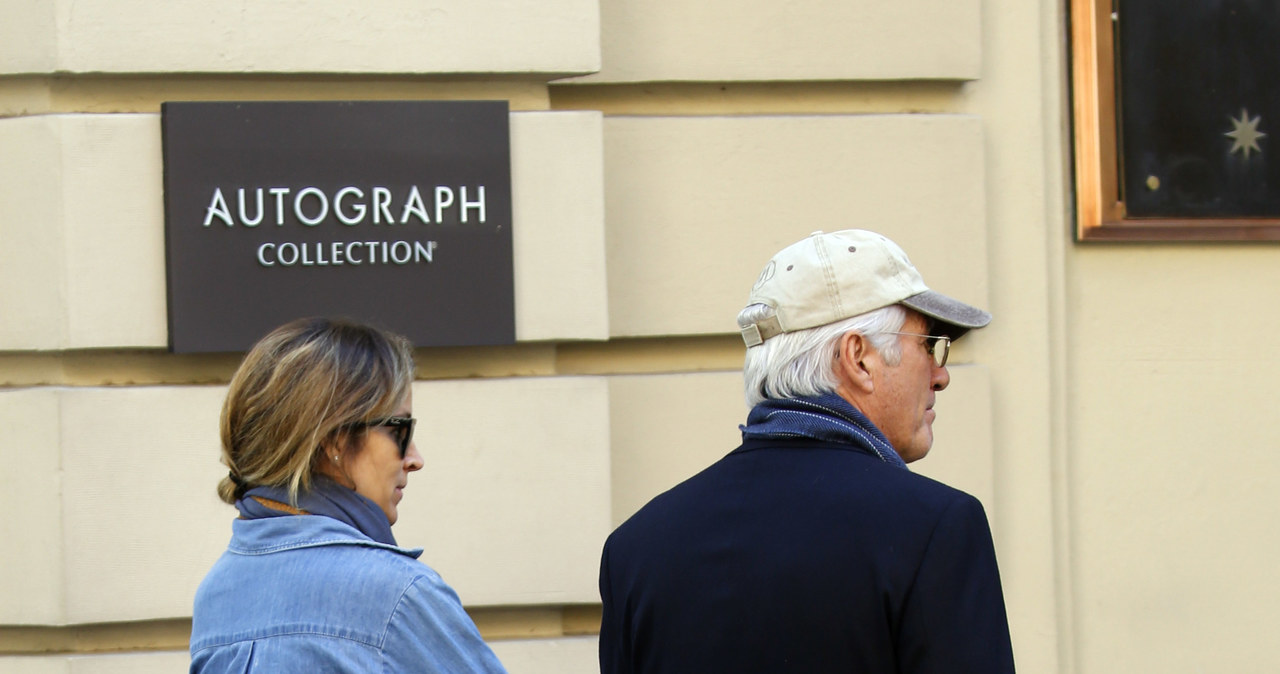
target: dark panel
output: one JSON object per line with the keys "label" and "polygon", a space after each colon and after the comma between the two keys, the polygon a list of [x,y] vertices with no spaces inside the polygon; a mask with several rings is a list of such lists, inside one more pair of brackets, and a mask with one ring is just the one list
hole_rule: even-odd
{"label": "dark panel", "polygon": [[167,271],[170,349],[176,352],[239,351],[279,324],[304,315],[341,315],[368,321],[406,335],[419,346],[502,344],[514,342],[510,153],[507,103],[498,102],[336,102],[166,103],[163,107]]}
{"label": "dark panel", "polygon": [[1269,160],[1280,129],[1280,89],[1274,85],[1280,81],[1280,10],[1274,2],[1235,0],[1205,0],[1194,2],[1170,2],[1166,0],[1120,0],[1117,50],[1122,150],[1122,197],[1130,217],[1213,217],[1280,216],[1280,163]]}

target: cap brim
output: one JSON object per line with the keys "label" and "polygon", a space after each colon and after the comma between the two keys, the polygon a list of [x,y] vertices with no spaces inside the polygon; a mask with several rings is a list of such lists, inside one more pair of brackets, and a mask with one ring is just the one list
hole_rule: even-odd
{"label": "cap brim", "polygon": [[902,300],[901,304],[911,308],[941,323],[938,327],[955,341],[971,329],[981,328],[989,324],[992,318],[991,314],[981,309],[959,301],[932,290],[928,290]]}

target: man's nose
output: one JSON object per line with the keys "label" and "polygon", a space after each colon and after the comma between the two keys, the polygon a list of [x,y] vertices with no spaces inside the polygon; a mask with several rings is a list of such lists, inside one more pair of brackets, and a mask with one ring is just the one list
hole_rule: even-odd
{"label": "man's nose", "polygon": [[949,372],[945,366],[934,366],[932,376],[932,386],[934,391],[942,391],[949,385],[950,379]]}

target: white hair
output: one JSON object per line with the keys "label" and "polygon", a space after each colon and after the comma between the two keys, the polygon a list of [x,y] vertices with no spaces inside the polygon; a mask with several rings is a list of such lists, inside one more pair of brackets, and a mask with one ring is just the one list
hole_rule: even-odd
{"label": "white hair", "polygon": [[[898,365],[901,356],[898,339],[892,333],[901,329],[907,318],[906,310],[901,305],[892,305],[825,325],[778,334],[758,345],[747,349],[744,365],[745,400],[750,408],[764,400],[811,396],[834,392],[838,384],[833,370],[841,336],[849,332],[857,332],[865,336],[888,365]],[[776,314],[774,308],[764,304],[752,304],[742,310],[737,318],[740,328],[750,325]]]}

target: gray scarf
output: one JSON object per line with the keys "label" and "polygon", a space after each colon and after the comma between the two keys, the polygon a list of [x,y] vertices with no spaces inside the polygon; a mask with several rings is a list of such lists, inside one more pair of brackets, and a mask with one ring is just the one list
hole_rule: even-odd
{"label": "gray scarf", "polygon": [[[309,514],[326,516],[348,524],[375,541],[393,546],[397,545],[386,515],[379,506],[369,499],[323,475],[313,475],[310,490],[299,493],[297,508]],[[289,503],[288,491],[285,487],[255,486],[247,489],[236,503],[243,519],[257,519],[269,517],[291,516],[291,513],[280,511],[261,504],[252,497],[258,497],[282,503]]]}

